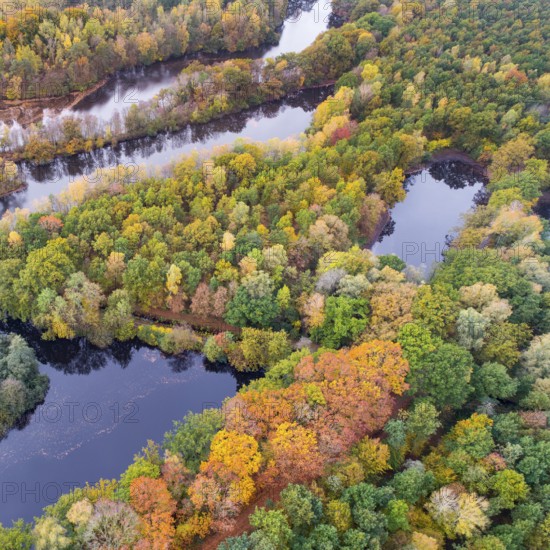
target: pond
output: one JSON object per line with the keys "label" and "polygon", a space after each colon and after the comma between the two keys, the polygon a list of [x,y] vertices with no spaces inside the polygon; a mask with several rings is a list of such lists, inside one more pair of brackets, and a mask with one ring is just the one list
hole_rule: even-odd
{"label": "pond", "polygon": [[475,205],[484,199],[484,175],[481,167],[462,161],[450,160],[435,163],[407,177],[405,184],[407,195],[404,201],[396,205],[390,213],[390,219],[386,225],[378,241],[371,249],[377,254],[395,254],[408,264],[420,267],[428,268],[435,262],[441,262],[442,253],[449,244],[449,239],[461,222],[461,217]]}

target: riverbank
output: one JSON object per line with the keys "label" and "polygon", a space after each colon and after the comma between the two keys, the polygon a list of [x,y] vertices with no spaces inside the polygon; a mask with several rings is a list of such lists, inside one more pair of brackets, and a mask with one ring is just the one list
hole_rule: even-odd
{"label": "riverbank", "polygon": [[459,162],[464,165],[471,167],[476,175],[483,175],[484,178],[488,178],[488,165],[473,158],[468,154],[457,149],[451,148],[444,148],[430,154],[429,158],[423,162],[414,165],[405,170],[405,174],[408,176],[413,175],[423,170],[427,169],[432,165],[439,162]]}
{"label": "riverbank", "polygon": [[[151,139],[155,137],[176,135],[187,128],[205,128],[209,124],[240,114],[245,114],[262,106],[275,105],[287,100],[299,98],[301,94],[320,90],[319,102],[330,92],[335,82],[332,80],[325,83],[307,86],[303,86],[299,90],[278,98],[269,99],[257,105],[249,106],[245,108],[238,108],[213,116],[209,120],[197,122],[187,122],[183,125],[169,130],[163,129],[152,134],[147,132],[137,133],[130,135],[125,135],[109,140],[101,140],[101,142],[92,142],[91,146],[73,149],[73,151],[56,153],[54,157],[38,163],[29,161],[25,156],[25,152],[9,153],[4,153],[4,160],[17,163],[28,162],[37,166],[46,166],[59,159],[68,159],[75,158],[84,153],[88,153],[135,142],[145,139]],[[16,189],[0,195],[6,197],[25,189],[25,183]]]}
{"label": "riverbank", "polygon": [[85,99],[104,87],[112,77],[105,77],[91,87],[81,92],[71,92],[63,96],[56,96],[19,100],[14,100],[0,99],[0,121],[6,124],[17,123],[24,127],[36,122],[40,122],[44,115],[46,109],[53,111],[53,114],[58,114],[65,109],[71,109],[75,107]]}

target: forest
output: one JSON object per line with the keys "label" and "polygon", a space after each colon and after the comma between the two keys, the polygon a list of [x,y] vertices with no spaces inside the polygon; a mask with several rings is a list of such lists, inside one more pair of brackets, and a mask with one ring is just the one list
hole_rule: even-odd
{"label": "forest", "polygon": [[8,335],[0,334],[0,438],[4,437],[8,431],[14,426],[21,416],[34,408],[43,401],[48,389],[48,380],[47,376],[40,374],[37,361],[33,350],[25,343],[24,339],[17,335]]}
{"label": "forest", "polygon": [[0,97],[13,100],[61,96],[76,90],[81,91],[118,70],[151,64],[158,61],[203,51],[214,53],[222,51],[235,52],[255,48],[275,40],[277,27],[281,24],[288,5],[284,0],[268,2],[262,0],[226,2],[193,0],[180,3],[169,0],[159,2],[134,0],[102,6],[92,3],[23,1],[3,4],[0,13]]}
{"label": "forest", "polygon": [[[357,65],[364,55],[376,45],[376,39],[367,23],[360,25],[349,25],[341,29],[332,29],[319,35],[313,44],[298,54],[292,53],[265,60],[233,59],[209,65],[195,61],[182,71],[175,85],[160,90],[154,98],[115,112],[108,121],[98,120],[94,115],[53,117],[19,130],[14,136],[7,130],[1,142],[4,154],[12,160],[24,159],[41,165],[59,156],[69,156],[144,136],[153,136],[161,132],[171,132],[182,129],[188,124],[205,123],[265,103],[278,100],[306,89],[330,86],[345,72]],[[324,60],[324,70],[320,72],[318,62]]]}
{"label": "forest", "polygon": [[[166,173],[132,182],[119,178],[75,182],[41,212],[7,212],[0,222],[0,308],[3,316],[32,322],[47,339],[85,337],[98,346],[137,337],[169,354],[200,349],[211,362],[225,362],[240,371],[263,373],[222,405],[178,420],[160,443],[149,442],[118,479],[104,479],[63,496],[31,524],[22,521],[0,528],[0,547],[44,550],[78,548],[218,548],[222,550],[276,549],[545,550],[550,544],[550,223],[534,212],[538,199],[550,190],[550,60],[546,54],[550,28],[549,6],[529,0],[500,0],[498,14],[460,1],[443,10],[436,2],[411,5],[373,0],[336,1],[333,8],[345,24],[314,43],[316,54],[284,57],[276,62],[233,61],[209,68],[191,65],[182,81],[183,105],[192,100],[198,120],[217,111],[216,95],[200,98],[188,84],[198,72],[219,83],[234,79],[250,92],[245,103],[264,100],[251,82],[266,83],[258,74],[306,76],[334,66],[335,93],[317,107],[307,134],[299,139],[265,144],[241,141],[206,155],[185,156]],[[369,248],[377,238],[386,212],[405,198],[405,174],[441,151],[460,150],[486,166],[489,177],[484,200],[467,214],[433,273],[420,272],[393,255],[376,256]],[[333,53],[323,41],[345,45],[345,62],[319,59]],[[162,98],[147,108],[162,109]]]}

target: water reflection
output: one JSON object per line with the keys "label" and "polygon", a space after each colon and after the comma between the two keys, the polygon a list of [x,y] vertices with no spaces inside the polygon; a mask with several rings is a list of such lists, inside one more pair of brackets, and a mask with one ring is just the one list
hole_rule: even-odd
{"label": "water reflection", "polygon": [[90,181],[98,176],[91,176],[99,170],[99,177],[107,173],[112,174],[118,165],[124,165],[138,172],[138,167],[145,165],[150,170],[169,165],[183,155],[202,149],[207,150],[218,145],[229,144],[240,138],[258,141],[266,141],[273,138],[285,139],[292,136],[297,136],[308,128],[310,123],[312,110],[332,91],[329,87],[301,92],[284,100],[270,103],[202,125],[192,125],[178,132],[139,139],[119,144],[115,147],[107,147],[88,153],[66,158],[60,158],[49,164],[40,166],[26,162],[20,164],[22,176],[27,185],[24,190],[0,199],[0,215],[7,209],[22,208],[33,208],[36,202],[58,193],[65,189],[69,183],[83,177]]}
{"label": "water reflection", "polygon": [[[226,397],[234,395],[239,387],[250,380],[250,376],[237,373],[225,365],[211,365],[197,352],[168,358],[159,351],[135,342],[117,343],[106,349],[99,349],[82,340],[44,342],[35,328],[21,323],[11,322],[0,329],[23,335],[36,352],[41,364],[41,371],[50,377],[50,388],[45,401],[0,443],[0,522],[8,524],[19,516],[29,520],[57,498],[57,492],[67,492],[71,487],[84,485],[87,480],[92,483],[101,478],[114,478],[119,476],[148,439],[160,442],[165,432],[171,428],[173,419],[181,419],[189,410],[198,412],[208,407],[220,407]],[[54,489],[53,493],[41,490],[46,486]]]}
{"label": "water reflection", "polygon": [[150,66],[137,68],[120,72],[97,91],[89,95],[73,108],[62,112],[80,115],[92,115],[105,122],[109,121],[117,110],[120,114],[132,104],[150,100],[163,89],[174,85],[180,72],[195,60],[208,64],[234,58],[266,58],[292,52],[300,52],[314,42],[315,38],[328,28],[331,14],[331,2],[326,0],[297,0],[289,3],[286,17],[278,43],[274,46],[252,49],[243,52],[215,54],[201,53],[197,55],[156,63]]}
{"label": "water reflection", "polygon": [[428,266],[442,260],[442,253],[448,246],[454,230],[461,223],[461,216],[475,204],[482,204],[487,199],[483,184],[485,180],[483,172],[479,167],[465,162],[452,160],[436,163],[408,177],[405,183],[407,195],[404,201],[396,205],[391,212],[391,217],[381,234],[378,242],[372,247],[375,254],[395,254],[409,264],[416,266]]}

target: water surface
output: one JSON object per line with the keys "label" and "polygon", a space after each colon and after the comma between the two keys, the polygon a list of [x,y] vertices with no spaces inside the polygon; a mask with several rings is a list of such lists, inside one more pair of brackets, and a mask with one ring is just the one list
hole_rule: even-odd
{"label": "water surface", "polygon": [[483,195],[483,177],[478,167],[459,161],[436,162],[429,167],[408,177],[405,183],[407,194],[405,200],[394,207],[391,212],[391,218],[384,230],[379,241],[371,249],[377,254],[395,254],[407,263],[416,266],[429,266],[442,260],[442,253],[448,245],[449,239],[457,227],[461,225],[461,216],[470,210]]}
{"label": "water surface", "polygon": [[12,430],[0,444],[0,522],[7,525],[19,517],[29,520],[40,513],[43,507],[56,501],[61,494],[99,480],[118,478],[149,439],[160,442],[174,419],[182,419],[188,411],[199,412],[208,407],[220,407],[226,397],[234,395],[241,383],[248,379],[232,370],[206,365],[202,354],[190,354],[179,357],[166,357],[160,352],[136,343],[126,344],[117,343],[105,350],[99,350],[82,340],[49,342],[41,341],[36,332],[23,329],[21,324],[14,324],[8,328],[20,332],[34,348],[41,363],[40,370],[50,378],[50,388],[44,402],[28,417],[19,430]]}

